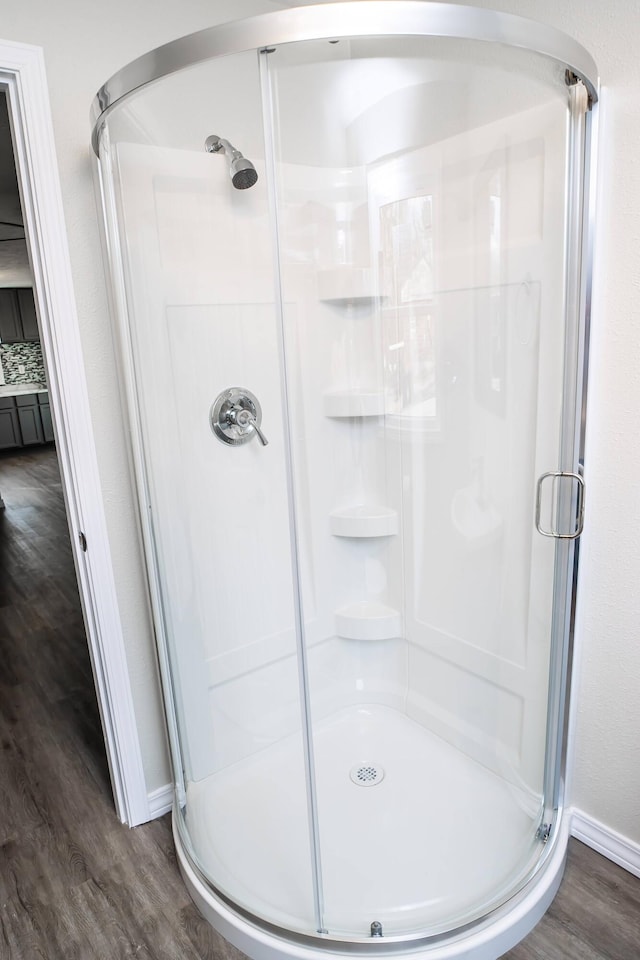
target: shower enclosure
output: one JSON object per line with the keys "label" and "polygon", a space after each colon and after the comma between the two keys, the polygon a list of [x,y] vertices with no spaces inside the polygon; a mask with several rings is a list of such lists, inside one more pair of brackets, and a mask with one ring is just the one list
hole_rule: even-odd
{"label": "shower enclosure", "polygon": [[173,42],[127,66],[103,87],[96,100],[94,133],[146,551],[175,781],[174,827],[181,866],[190,891],[214,925],[252,956],[394,953],[440,957],[497,957],[540,917],[560,882],[568,828],[562,812],[577,543],[583,518],[582,421],[588,293],[589,160],[597,94],[597,71],[589,55],[567,36],[518,17],[446,4],[376,0],[290,9],[214,28]]}

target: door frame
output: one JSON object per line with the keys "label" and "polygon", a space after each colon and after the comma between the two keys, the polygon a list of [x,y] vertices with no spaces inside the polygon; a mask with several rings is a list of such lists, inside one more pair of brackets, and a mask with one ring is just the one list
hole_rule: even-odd
{"label": "door frame", "polygon": [[75,567],[117,813],[121,821],[133,827],[152,818],[146,785],[115,583],[91,418],[72,279],[43,52],[40,47],[0,39],[0,88],[6,93],[26,236],[54,426],[55,438]]}

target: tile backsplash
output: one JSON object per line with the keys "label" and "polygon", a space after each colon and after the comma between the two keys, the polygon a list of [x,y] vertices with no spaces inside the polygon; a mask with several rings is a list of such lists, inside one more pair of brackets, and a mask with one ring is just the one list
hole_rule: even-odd
{"label": "tile backsplash", "polygon": [[[41,346],[39,342],[0,343],[0,363],[6,384],[17,384],[31,382],[45,383],[45,374]],[[23,366],[24,371],[20,372]]]}

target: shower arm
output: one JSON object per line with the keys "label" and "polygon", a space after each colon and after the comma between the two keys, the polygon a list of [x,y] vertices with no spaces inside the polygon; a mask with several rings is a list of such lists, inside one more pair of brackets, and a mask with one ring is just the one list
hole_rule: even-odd
{"label": "shower arm", "polygon": [[230,161],[243,157],[240,151],[235,148],[228,140],[215,135],[210,135],[205,142],[205,148],[207,152],[214,153],[223,152],[229,157]]}

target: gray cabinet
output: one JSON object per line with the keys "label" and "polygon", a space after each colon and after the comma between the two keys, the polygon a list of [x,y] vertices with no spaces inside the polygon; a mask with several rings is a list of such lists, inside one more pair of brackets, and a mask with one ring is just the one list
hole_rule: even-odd
{"label": "gray cabinet", "polygon": [[29,394],[15,397],[21,437],[23,445],[27,445],[40,444],[44,442],[40,410],[37,400],[37,394]]}
{"label": "gray cabinet", "polygon": [[22,331],[17,295],[15,290],[2,288],[0,291],[0,342],[14,342],[22,339],[21,335]]}
{"label": "gray cabinet", "polygon": [[0,449],[53,442],[54,437],[48,392],[24,395],[0,397]]}
{"label": "gray cabinet", "polygon": [[31,288],[21,288],[17,289],[0,289],[0,342],[8,342],[39,341],[39,334],[34,296]]}
{"label": "gray cabinet", "polygon": [[13,397],[0,397],[0,449],[5,449],[21,445],[21,438],[16,407]]}
{"label": "gray cabinet", "polygon": [[35,302],[33,291],[31,288],[22,288],[17,290],[17,294],[18,304],[23,336],[22,340],[35,341],[39,340],[39,332]]}
{"label": "gray cabinet", "polygon": [[55,441],[49,401],[49,397],[48,393],[38,394],[39,407],[42,425],[43,438],[45,443]]}
{"label": "gray cabinet", "polygon": [[19,427],[15,410],[0,410],[0,449],[6,449],[20,445],[20,440]]}

